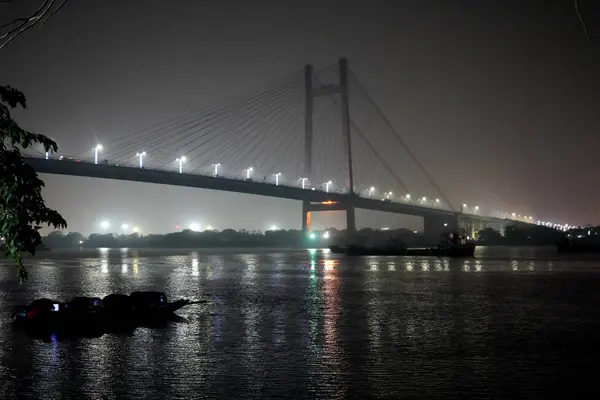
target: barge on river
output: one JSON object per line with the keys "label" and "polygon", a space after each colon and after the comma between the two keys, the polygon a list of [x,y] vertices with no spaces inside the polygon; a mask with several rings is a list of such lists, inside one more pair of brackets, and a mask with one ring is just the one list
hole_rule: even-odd
{"label": "barge on river", "polygon": [[473,257],[476,247],[475,243],[467,242],[465,238],[460,236],[456,233],[452,233],[437,246],[433,247],[414,248],[410,248],[397,241],[390,241],[380,246],[368,246],[349,245],[345,247],[334,245],[330,247],[330,252],[338,254],[345,254],[349,256],[425,256],[448,257]]}

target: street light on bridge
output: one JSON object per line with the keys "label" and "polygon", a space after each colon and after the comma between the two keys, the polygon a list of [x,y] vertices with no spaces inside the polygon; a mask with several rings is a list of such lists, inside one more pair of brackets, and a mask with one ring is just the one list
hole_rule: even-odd
{"label": "street light on bridge", "polygon": [[474,209],[474,210],[476,214],[479,210],[479,206],[475,206]]}
{"label": "street light on bridge", "polygon": [[373,186],[369,188],[369,195],[372,196],[373,196],[374,192],[375,192],[375,188]]}
{"label": "street light on bridge", "polygon": [[273,175],[275,175],[275,183],[277,187],[279,184],[279,177],[281,174],[280,172]]}
{"label": "street light on bridge", "polygon": [[307,188],[305,186],[305,184],[308,179],[309,178],[300,178],[302,187],[302,189],[303,189]]}
{"label": "street light on bridge", "polygon": [[324,182],[325,186],[326,192],[329,193],[329,187],[332,183],[331,179],[330,181]]}
{"label": "street light on bridge", "polygon": [[221,164],[219,163],[215,163],[214,165],[213,163],[214,169],[214,176],[218,176],[218,169]]}
{"label": "street light on bridge", "polygon": [[182,171],[182,166],[185,161],[186,161],[186,157],[184,156],[181,157],[176,159],[176,163],[177,161],[179,165],[179,172],[181,175]]}
{"label": "street light on bridge", "polygon": [[137,154],[135,155],[139,157],[139,167],[142,168],[143,168],[143,158],[146,154],[145,150],[144,152],[139,153],[135,153]]}
{"label": "street light on bridge", "polygon": [[94,148],[94,158],[95,164],[98,164],[98,154],[101,149],[102,151],[102,146],[99,144],[97,144]]}
{"label": "street light on bridge", "polygon": [[107,230],[110,226],[110,223],[107,221],[102,221],[100,225],[100,226],[103,230]]}
{"label": "street light on bridge", "polygon": [[246,180],[249,180],[252,172],[253,172],[253,168],[251,167],[250,167],[245,170],[246,174]]}

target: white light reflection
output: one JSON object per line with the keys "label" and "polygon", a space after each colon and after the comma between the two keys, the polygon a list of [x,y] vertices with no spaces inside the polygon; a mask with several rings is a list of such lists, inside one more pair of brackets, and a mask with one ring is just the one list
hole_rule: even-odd
{"label": "white light reflection", "polygon": [[449,271],[450,269],[450,263],[448,259],[446,259],[442,261],[443,271]]}
{"label": "white light reflection", "polygon": [[324,274],[325,280],[321,288],[321,297],[323,300],[322,317],[325,340],[323,348],[324,354],[319,356],[330,361],[328,368],[331,372],[337,374],[341,373],[342,354],[344,353],[339,343],[337,327],[339,318],[341,313],[341,295],[340,291],[341,279],[336,279],[335,260],[325,260],[325,270]]}
{"label": "white light reflection", "polygon": [[[324,270],[329,272],[330,271],[334,270],[335,267],[337,263],[337,260],[333,260],[329,259],[330,260],[324,260]],[[325,278],[328,279],[335,279],[335,276],[329,275],[325,275]]]}
{"label": "white light reflection", "polygon": [[125,263],[122,264],[121,272],[125,274],[128,272],[128,265]]}
{"label": "white light reflection", "polygon": [[243,254],[239,255],[240,261],[245,265],[244,272],[244,282],[252,285],[258,276],[257,272],[259,265],[259,259],[255,255],[247,254]]}
{"label": "white light reflection", "polygon": [[108,260],[104,259],[102,260],[101,261],[101,272],[104,273],[108,273]]}
{"label": "white light reflection", "polygon": [[283,277],[283,273],[281,272],[285,269],[286,263],[286,261],[285,254],[281,253],[276,253],[271,256],[271,260],[274,270],[273,278],[279,279]]}
{"label": "white light reflection", "polygon": [[470,272],[470,264],[469,260],[464,260],[464,261],[461,267],[461,270],[465,272]]}
{"label": "white light reflection", "polygon": [[214,280],[212,279],[217,279],[221,278],[226,264],[223,255],[216,255],[209,258],[207,265],[207,279]]}
{"label": "white light reflection", "polygon": [[197,258],[193,258],[192,261],[192,275],[195,276],[199,276],[199,262]]}
{"label": "white light reflection", "polygon": [[373,261],[369,261],[368,266],[369,264],[369,270],[372,271],[377,271],[379,269],[379,265],[377,260],[371,260]]}
{"label": "white light reflection", "polygon": [[514,260],[511,262],[512,270],[514,271],[518,271],[519,266],[518,265],[518,261]]}

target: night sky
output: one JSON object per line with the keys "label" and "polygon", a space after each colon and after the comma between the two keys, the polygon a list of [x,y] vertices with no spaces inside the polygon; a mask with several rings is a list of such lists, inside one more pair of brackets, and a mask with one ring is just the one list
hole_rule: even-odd
{"label": "night sky", "polygon": [[[258,86],[311,63],[318,67],[335,63],[338,57],[348,57],[352,70],[452,202],[488,205],[560,223],[600,223],[600,169],[597,165],[600,124],[600,8],[582,0],[581,7],[597,44],[588,43],[571,0],[537,1],[317,1],[100,1],[72,1],[41,28],[30,30],[0,52],[0,82],[22,89],[29,98],[29,111],[15,114],[23,127],[49,136],[58,141],[62,155],[101,144],[110,145],[111,140]],[[47,203],[63,213],[72,231],[96,232],[100,220],[137,225],[147,232],[165,232],[192,221],[217,228],[265,229],[274,224],[281,228],[300,228],[300,203],[231,193],[82,178],[45,176]],[[417,219],[361,212],[357,221],[360,226],[419,228]],[[22,1],[20,6],[0,3],[0,22],[16,17],[36,6],[36,1]],[[316,227],[345,226],[342,214],[320,215],[312,219]]]}

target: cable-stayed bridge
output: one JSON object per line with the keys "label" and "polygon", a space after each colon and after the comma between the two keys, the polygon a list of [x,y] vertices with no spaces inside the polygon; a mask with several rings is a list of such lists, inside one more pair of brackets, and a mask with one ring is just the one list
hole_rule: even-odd
{"label": "cable-stayed bridge", "polygon": [[346,212],[348,233],[355,231],[354,209],[359,208],[420,216],[424,218],[425,233],[433,236],[449,229],[465,229],[469,232],[488,227],[502,230],[507,223],[534,223],[533,217],[495,210],[484,210],[475,205],[452,205],[349,68],[346,59],[341,59],[338,64],[318,70],[308,64],[304,69],[252,91],[177,117],[102,145],[95,144],[75,155],[41,154],[27,158],[39,173],[43,173],[113,179],[212,189],[299,200],[303,203],[302,213],[303,229],[310,230],[310,212],[329,210],[342,210]]}

